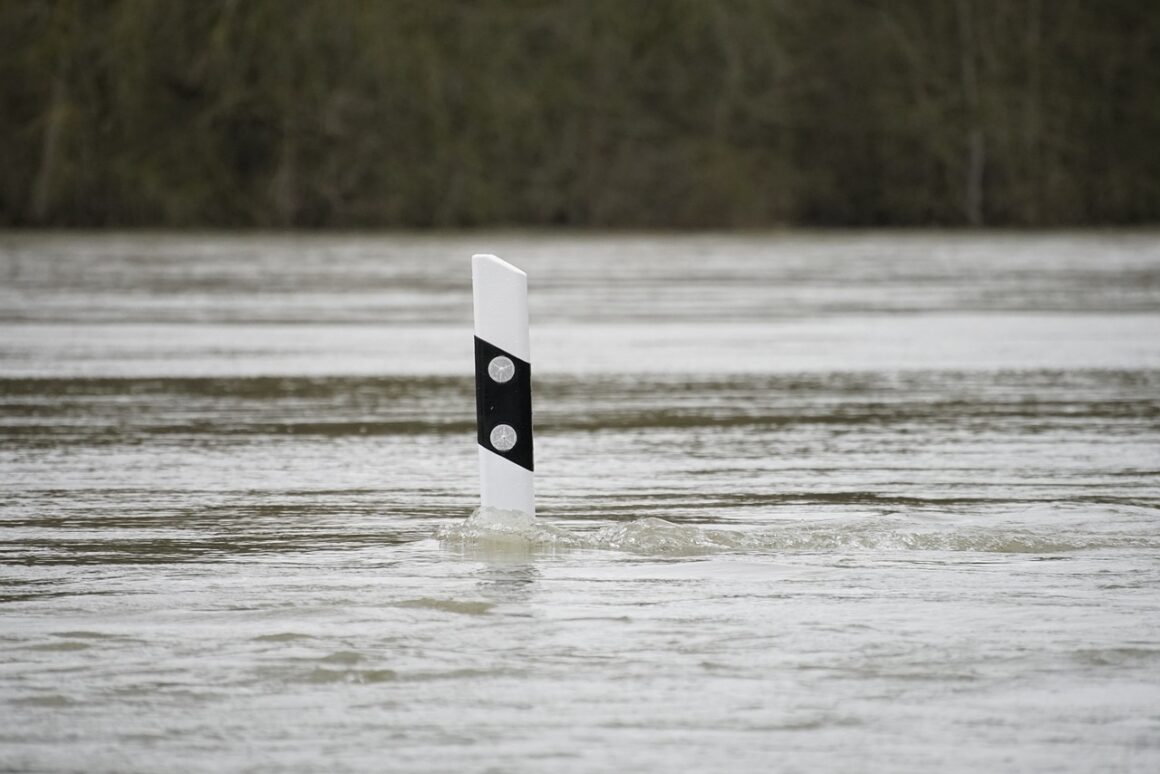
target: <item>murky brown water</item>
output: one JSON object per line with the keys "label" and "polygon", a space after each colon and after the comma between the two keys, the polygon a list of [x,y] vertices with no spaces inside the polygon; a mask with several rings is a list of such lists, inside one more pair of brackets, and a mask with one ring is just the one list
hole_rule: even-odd
{"label": "murky brown water", "polygon": [[[978,771],[1145,771],[1160,768],[1160,236],[1152,234],[548,236],[477,234],[450,236],[0,235],[0,771]],[[469,255],[493,251],[530,272],[540,523],[464,522],[476,505]]]}

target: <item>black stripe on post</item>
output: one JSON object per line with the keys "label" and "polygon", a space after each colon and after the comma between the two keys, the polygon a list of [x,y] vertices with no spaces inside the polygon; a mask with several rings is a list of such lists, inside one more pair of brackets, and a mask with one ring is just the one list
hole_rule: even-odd
{"label": "black stripe on post", "polygon": [[[513,462],[530,471],[534,471],[531,396],[530,365],[531,364],[475,336],[475,372],[478,443],[483,447]],[[501,424],[509,425],[516,431],[517,439],[515,446],[507,451],[500,451],[493,446],[490,438],[493,428]],[[498,356],[504,356],[510,359],[514,366],[514,373],[511,379],[502,383],[495,381],[489,374],[489,363]]]}

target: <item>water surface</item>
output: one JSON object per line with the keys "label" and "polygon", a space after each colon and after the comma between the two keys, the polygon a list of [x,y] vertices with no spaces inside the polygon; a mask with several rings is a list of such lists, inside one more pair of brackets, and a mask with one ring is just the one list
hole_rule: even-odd
{"label": "water surface", "polygon": [[[0,235],[0,770],[77,771],[978,771],[1155,771],[1160,764],[1160,241],[1155,234],[548,236],[485,233],[453,236]],[[476,504],[469,255],[493,251],[530,272],[539,523],[471,514]]]}

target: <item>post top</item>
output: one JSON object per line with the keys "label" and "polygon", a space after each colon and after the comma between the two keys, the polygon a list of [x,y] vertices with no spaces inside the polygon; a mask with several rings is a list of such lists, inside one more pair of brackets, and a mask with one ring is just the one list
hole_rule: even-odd
{"label": "post top", "polygon": [[526,279],[526,272],[492,254],[481,254],[472,255],[472,261],[473,277],[478,278],[480,272],[499,271],[511,272]]}
{"label": "post top", "polygon": [[527,274],[523,271],[492,254],[474,254],[472,258],[472,269],[475,335],[485,341],[519,359],[530,362],[530,349],[528,320]]}

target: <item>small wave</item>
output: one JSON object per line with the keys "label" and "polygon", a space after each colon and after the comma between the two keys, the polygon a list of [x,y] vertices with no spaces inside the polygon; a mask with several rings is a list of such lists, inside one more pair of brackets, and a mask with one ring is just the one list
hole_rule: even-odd
{"label": "small wave", "polygon": [[396,604],[400,607],[429,609],[468,615],[483,615],[490,611],[494,605],[488,602],[467,600],[439,599],[425,597],[416,599],[405,600]]}
{"label": "small wave", "polygon": [[337,651],[319,659],[320,662],[328,664],[335,664],[347,666],[352,666],[359,663],[363,660],[363,655],[355,651]]}
{"label": "small wave", "polygon": [[596,549],[622,551],[645,555],[679,556],[731,551],[764,552],[875,551],[938,551],[1010,554],[1050,554],[1102,547],[1109,542],[1090,535],[1043,534],[1026,528],[990,529],[907,529],[896,520],[873,520],[837,526],[802,523],[751,532],[677,524],[653,517],[610,525],[588,534],[575,533],[520,512],[481,508],[460,524],[440,528],[435,536],[446,546],[488,555],[541,553],[564,549]]}
{"label": "small wave", "polygon": [[84,642],[66,641],[36,644],[29,646],[28,650],[46,652],[67,652],[84,650],[88,650],[91,646]]}
{"label": "small wave", "polygon": [[271,642],[276,643],[293,642],[299,640],[308,640],[313,639],[313,635],[294,632],[281,632],[276,633],[261,635],[254,637],[252,641],[259,642]]}
{"label": "small wave", "polygon": [[20,698],[7,699],[9,703],[15,705],[22,706],[49,708],[62,708],[76,705],[78,702],[67,696],[60,694],[46,694]]}

